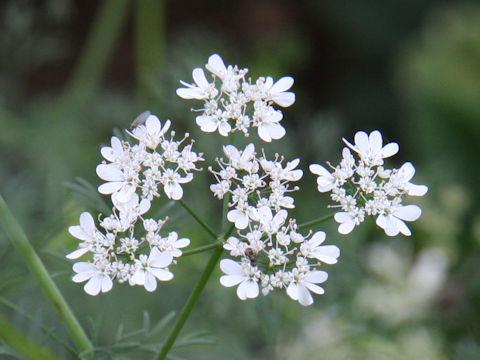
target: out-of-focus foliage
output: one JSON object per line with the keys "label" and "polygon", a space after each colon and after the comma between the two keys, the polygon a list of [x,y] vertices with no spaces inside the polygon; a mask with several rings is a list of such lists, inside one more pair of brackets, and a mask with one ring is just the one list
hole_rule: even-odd
{"label": "out-of-focus foliage", "polygon": [[[412,238],[388,239],[369,222],[346,237],[339,236],[333,223],[317,228],[327,231],[327,240],[343,249],[338,265],[331,268],[325,295],[318,297],[313,307],[303,308],[281,294],[241,303],[232,290],[220,286],[215,272],[182,335],[196,344],[174,348],[174,355],[187,359],[296,359],[347,360],[366,359],[472,360],[480,358],[480,280],[477,275],[480,258],[479,168],[480,110],[480,7],[473,2],[444,5],[434,1],[374,2],[291,2],[287,1],[203,2],[165,1],[164,48],[162,66],[142,73],[144,83],[154,100],[148,107],[162,119],[171,118],[178,132],[189,131],[197,149],[206,153],[205,169],[228,140],[199,132],[189,106],[174,95],[180,79],[189,80],[192,68],[203,65],[210,54],[218,51],[226,61],[251,68],[253,77],[263,74],[295,76],[296,104],[285,111],[286,138],[265,148],[268,153],[280,152],[288,158],[301,157],[304,171],[310,162],[338,161],[343,137],[351,138],[356,130],[382,129],[388,140],[400,142],[400,159],[413,161],[417,168],[416,182],[430,185],[430,191],[422,201],[423,215],[413,228]],[[99,147],[109,141],[113,128],[126,129],[141,110],[136,87],[138,71],[135,66],[133,1],[129,5],[105,69],[93,92],[84,95],[82,105],[65,95],[100,5],[98,1],[9,1],[0,3],[0,191],[24,228],[71,306],[101,352],[97,359],[150,358],[152,354],[137,347],[141,344],[161,343],[170,325],[149,338],[144,313],[150,314],[149,323],[158,324],[173,310],[178,312],[209,257],[206,253],[180,259],[173,281],[162,285],[152,294],[127,286],[116,287],[111,293],[89,298],[78,284],[71,283],[71,265],[64,257],[77,243],[67,232],[68,225],[77,223],[81,211],[105,206],[92,196],[88,184],[99,185],[94,168],[101,161]],[[47,346],[62,359],[74,358],[64,328],[0,229],[0,297],[0,310],[30,337]],[[315,177],[305,172],[293,214],[301,223],[328,212],[329,198],[315,191]],[[218,229],[220,204],[209,195],[207,170],[185,188],[185,200]],[[168,202],[158,211],[181,236],[192,238],[192,247],[208,244],[208,237],[180,206]],[[115,346],[120,334],[132,334],[129,352],[122,355]],[[72,186],[91,195],[78,199],[72,191]],[[207,332],[208,336],[187,338],[199,330]],[[14,358],[4,346],[0,357]]]}

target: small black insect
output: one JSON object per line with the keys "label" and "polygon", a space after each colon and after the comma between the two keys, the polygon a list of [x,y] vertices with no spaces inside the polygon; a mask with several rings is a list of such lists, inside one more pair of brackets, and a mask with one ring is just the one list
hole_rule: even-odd
{"label": "small black insect", "polygon": [[245,251],[245,256],[249,259],[251,266],[255,267],[256,265],[257,267],[257,254],[250,248],[246,248]]}

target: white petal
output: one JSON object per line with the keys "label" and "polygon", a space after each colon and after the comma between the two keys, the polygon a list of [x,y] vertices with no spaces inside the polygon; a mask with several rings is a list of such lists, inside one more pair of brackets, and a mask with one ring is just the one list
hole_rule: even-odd
{"label": "white petal", "polygon": [[170,271],[164,269],[152,268],[148,271],[152,274],[159,280],[162,281],[167,281],[171,280],[174,276]]}
{"label": "white petal", "polygon": [[101,285],[101,290],[103,293],[107,292],[111,290],[113,286],[113,283],[110,277],[108,276],[103,276],[102,282]]}
{"label": "white petal", "polygon": [[325,282],[328,278],[328,273],[324,272],[326,271],[317,270],[309,273],[304,279],[306,282],[313,283],[321,283]]}
{"label": "white petal", "polygon": [[231,127],[229,123],[227,122],[221,122],[218,124],[218,128],[220,135],[224,136],[228,136],[231,130]]}
{"label": "white petal", "polygon": [[223,272],[229,275],[239,275],[243,277],[244,277],[244,274],[241,266],[236,262],[230,259],[222,259],[220,263],[220,267]]}
{"label": "white petal", "polygon": [[89,251],[90,250],[86,247],[82,247],[84,248],[80,248],[66,255],[66,258],[71,259],[76,259],[80,257]]}
{"label": "white petal", "polygon": [[100,293],[102,286],[103,274],[98,274],[93,277],[85,284],[84,289],[87,294],[94,296],[98,295]]}
{"label": "white petal", "polygon": [[299,285],[298,288],[298,301],[301,305],[306,306],[308,306],[312,304],[313,303],[313,299],[310,293],[306,287]]}
{"label": "white petal", "polygon": [[77,273],[89,272],[93,272],[91,273],[98,271],[97,267],[91,263],[87,262],[78,262],[73,265],[73,271]]}
{"label": "white petal", "polygon": [[271,138],[276,140],[282,138],[286,133],[286,131],[280,124],[276,123],[271,123],[273,124],[268,124],[268,130],[271,137]]}
{"label": "white petal", "polygon": [[149,261],[148,262],[151,267],[159,268],[163,268],[169,266],[173,260],[171,253],[167,252],[165,252],[161,253],[156,247],[154,248],[153,248],[151,253],[149,257]]}
{"label": "white petal", "polygon": [[326,233],[322,231],[317,231],[312,237],[310,240],[315,246],[319,245],[325,241],[326,237]]}
{"label": "white petal", "polygon": [[81,240],[87,240],[91,239],[91,234],[89,234],[85,233],[85,232],[80,225],[73,225],[68,228],[69,233],[76,238],[80,239]]}
{"label": "white petal", "polygon": [[224,275],[220,277],[220,282],[223,286],[227,287],[231,287],[236,285],[243,281],[246,278],[242,275],[243,276],[237,275]]}
{"label": "white petal", "polygon": [[208,87],[210,85],[209,84],[205,76],[203,69],[199,68],[195,68],[192,73],[194,81],[202,90]]}
{"label": "white petal", "polygon": [[99,193],[104,194],[106,195],[111,194],[119,190],[123,187],[124,183],[122,182],[108,182],[99,186],[98,189]]}
{"label": "white petal", "polygon": [[149,272],[146,272],[145,275],[145,279],[144,286],[147,291],[151,292],[155,291],[157,286],[157,282],[154,275]]}
{"label": "white petal", "polygon": [[197,116],[196,119],[196,124],[200,126],[202,131],[207,132],[215,132],[218,126],[218,121],[210,116]]}
{"label": "white petal", "polygon": [[177,248],[183,248],[189,245],[190,244],[190,240],[187,238],[183,238],[176,241],[175,240],[174,246]]}
{"label": "white petal", "polygon": [[383,147],[381,151],[381,155],[383,158],[387,158],[394,155],[399,151],[399,147],[397,143],[393,142],[392,142]]}
{"label": "white petal", "polygon": [[195,88],[177,88],[176,92],[178,96],[184,99],[194,99],[201,100],[206,98],[207,96],[203,90],[197,87],[193,87]]}
{"label": "white petal", "polygon": [[[355,139],[355,144],[359,151],[363,153],[367,153],[369,149],[369,140],[368,136],[365,132],[361,131],[360,131],[355,134],[354,141]],[[351,149],[355,151],[357,150],[353,149]]]}
{"label": "white petal", "polygon": [[259,292],[259,288],[258,283],[251,279],[247,279],[249,280],[246,280],[240,284],[238,289],[237,290],[237,294],[240,292],[245,295],[246,298],[255,298],[258,296]]}
{"label": "white petal", "polygon": [[284,107],[288,107],[292,105],[295,101],[295,94],[292,92],[283,92],[272,96],[272,100],[277,104],[280,106]]}
{"label": "white petal", "polygon": [[314,256],[320,261],[327,264],[333,264],[337,263],[337,259],[340,255],[340,251],[338,247],[334,245],[325,245],[320,247],[314,252]]}
{"label": "white petal", "polygon": [[138,269],[132,276],[130,280],[134,284],[143,286],[145,283],[145,271],[142,269]]}
{"label": "white petal", "polygon": [[223,78],[226,73],[226,67],[224,63],[222,58],[217,54],[213,54],[208,58],[208,62],[205,67],[211,72],[218,76],[219,78],[223,79]]}
{"label": "white petal", "polygon": [[145,126],[147,130],[148,133],[154,135],[152,134],[157,134],[160,132],[161,128],[161,123],[158,117],[154,115],[149,115],[151,116],[148,116],[145,122]]}
{"label": "white petal", "polygon": [[171,184],[172,183],[167,183],[164,187],[164,191],[168,198],[175,200],[178,200],[182,198],[183,194],[183,190],[181,186],[177,183]]}
{"label": "white petal", "polygon": [[396,209],[393,213],[394,216],[406,221],[414,221],[418,219],[421,215],[421,208],[416,205],[406,205],[408,206],[403,206]]}
{"label": "white petal", "polygon": [[407,225],[401,220],[395,217],[392,218],[400,232],[401,233],[406,236],[410,236],[411,234],[411,232]]}
{"label": "white petal", "polygon": [[268,130],[267,124],[261,124],[258,128],[258,135],[263,141],[267,142],[271,142],[272,139]]}
{"label": "white petal", "polygon": [[87,212],[83,212],[80,216],[79,221],[80,219],[80,224],[83,230],[88,234],[92,234],[96,231],[94,220],[91,214]]}
{"label": "white petal", "polygon": [[122,181],[124,180],[124,176],[122,171],[114,164],[99,164],[96,168],[96,172],[99,177],[104,180],[109,181]]}
{"label": "white petal", "polygon": [[298,286],[296,283],[292,282],[291,282],[287,288],[286,292],[289,297],[294,300],[298,300]]}
{"label": "white petal", "polygon": [[425,185],[419,185],[411,183],[408,183],[405,189],[407,191],[408,195],[415,196],[422,196],[426,194],[428,190],[428,187]]}
{"label": "white petal", "polygon": [[389,236],[394,236],[398,235],[399,231],[397,224],[394,217],[390,215],[386,216],[385,217],[385,229],[384,227],[385,233]]}
{"label": "white petal", "polygon": [[85,281],[91,278],[92,277],[92,273],[84,272],[80,272],[72,277],[72,281],[76,283],[80,283]]}
{"label": "white petal", "polygon": [[309,167],[310,171],[314,174],[322,176],[331,176],[331,174],[326,168],[321,165],[317,164],[311,164]]}
{"label": "white petal", "polygon": [[372,131],[369,136],[369,146],[374,152],[375,153],[379,153],[382,148],[382,144],[383,142],[381,133],[378,130]]}
{"label": "white petal", "polygon": [[293,77],[287,76],[281,78],[271,87],[270,92],[273,94],[283,92],[289,90],[292,86],[294,82],[294,81]]}

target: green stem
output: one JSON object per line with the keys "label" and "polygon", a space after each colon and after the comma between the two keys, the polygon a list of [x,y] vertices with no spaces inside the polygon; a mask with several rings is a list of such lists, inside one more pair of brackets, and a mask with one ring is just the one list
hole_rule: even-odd
{"label": "green stem", "polygon": [[23,334],[20,330],[15,327],[0,313],[0,338],[20,355],[22,356],[22,359],[39,360],[52,360],[57,359],[49,351],[38,344],[35,343]]}
{"label": "green stem", "polygon": [[0,195],[0,222],[15,248],[34,276],[47,297],[52,304],[59,317],[65,324],[73,341],[81,353],[82,352],[92,355],[92,346],[83,329],[65,300],[40,259],[31,245],[23,230],[10,211],[2,197]]}
{"label": "green stem", "polygon": [[219,243],[213,243],[208,245],[207,245],[195,248],[195,249],[188,250],[184,252],[183,251],[182,257],[191,255],[207,251],[214,249],[218,247]]}
{"label": "green stem", "polygon": [[165,360],[168,353],[174,344],[175,341],[194,307],[200,296],[207,282],[214,270],[218,261],[223,253],[223,248],[222,246],[223,240],[229,236],[233,230],[233,226],[232,225],[228,231],[218,239],[219,244],[217,244],[201,276],[191,293],[179,315],[179,316],[171,332],[163,345],[159,355],[154,358],[157,360]]}
{"label": "green stem", "polygon": [[137,103],[140,109],[151,108],[151,105],[156,103],[158,99],[149,82],[151,82],[152,74],[161,70],[164,65],[165,43],[165,0],[139,0],[134,3],[135,7],[135,48],[136,62],[135,67],[137,84],[136,89]]}
{"label": "green stem", "polygon": [[306,228],[311,227],[320,223],[322,223],[331,219],[334,217],[334,214],[331,214],[329,215],[315,219],[305,223],[298,225],[298,230],[300,230]]}
{"label": "green stem", "polygon": [[69,81],[66,87],[65,95],[64,99],[69,103],[73,103],[82,106],[94,95],[94,92],[100,83],[101,77],[108,63],[108,59],[113,51],[116,40],[122,29],[122,25],[124,25],[130,0],[104,0],[100,5],[83,50]]}
{"label": "green stem", "polygon": [[194,212],[192,208],[188,205],[181,199],[180,198],[179,202],[187,211],[214,239],[218,239],[218,236],[212,228],[203,220],[198,216],[196,212]]}

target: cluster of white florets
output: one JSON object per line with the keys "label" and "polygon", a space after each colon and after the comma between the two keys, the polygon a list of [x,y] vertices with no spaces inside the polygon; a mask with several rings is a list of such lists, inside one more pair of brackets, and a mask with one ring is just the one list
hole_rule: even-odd
{"label": "cluster of white florets", "polygon": [[[348,234],[368,216],[376,216],[376,224],[383,229],[388,236],[394,236],[400,233],[407,236],[412,234],[405,222],[416,221],[421,216],[421,209],[416,205],[402,205],[404,195],[423,196],[428,190],[427,186],[414,184],[410,182],[415,173],[415,167],[409,162],[405,163],[398,169],[384,169],[384,159],[396,154],[399,149],[398,144],[393,142],[383,146],[382,134],[377,130],[369,134],[362,131],[355,133],[355,146],[344,139],[346,146],[343,150],[343,158],[338,166],[333,167],[329,164],[333,171],[331,172],[321,165],[313,164],[310,167],[311,172],[319,176],[317,180],[318,192],[331,192],[331,199],[338,203],[342,211],[335,214],[335,220],[340,224],[338,230],[341,234]],[[357,163],[350,149],[359,156]]]}
{"label": "cluster of white florets", "polygon": [[[68,259],[76,259],[88,253],[92,256],[90,261],[74,263],[73,268],[76,274],[73,278],[74,283],[88,281],[84,288],[88,294],[93,295],[111,290],[114,278],[121,283],[127,282],[131,285],[142,285],[148,291],[155,291],[158,280],[166,281],[174,277],[167,267],[175,262],[174,258],[181,256],[181,249],[189,245],[190,240],[186,238],[179,239],[178,234],[173,231],[163,236],[159,233],[166,220],[155,220],[144,215],[150,210],[152,198],[161,197],[157,187],[162,186],[164,192],[169,199],[179,200],[183,195],[181,184],[191,181],[193,177],[192,171],[197,170],[195,163],[202,160],[202,155],[192,151],[192,143],[182,146],[188,135],[179,141],[173,140],[174,134],[173,130],[169,139],[164,136],[170,125],[170,120],[162,126],[157,116],[147,114],[141,123],[136,125],[130,135],[139,142],[134,145],[112,136],[111,145],[100,149],[103,156],[109,163],[104,162],[97,166],[97,175],[107,182],[99,186],[99,193],[111,195],[113,206],[112,214],[108,216],[99,216],[99,227],[103,230],[98,229],[91,214],[87,212],[80,214],[80,225],[71,226],[68,231],[81,241],[78,249],[67,255]],[[138,227],[137,222],[142,222],[143,228]]]}
{"label": "cluster of white florets", "polygon": [[[91,260],[74,264],[74,282],[87,282],[84,288],[87,293],[93,295],[111,290],[114,279],[134,285],[144,286],[147,291],[155,291],[158,281],[170,280],[173,276],[169,269],[190,242],[173,231],[166,235],[159,234],[167,219],[158,220],[144,216],[150,209],[152,199],[159,197],[162,189],[168,199],[178,200],[183,196],[182,184],[190,182],[203,155],[192,151],[192,143],[184,144],[189,134],[180,140],[174,140],[174,131],[167,137],[170,121],[162,125],[157,117],[147,112],[136,118],[128,134],[139,143],[133,145],[112,136],[111,146],[102,147],[101,152],[106,161],[96,167],[98,176],[106,182],[98,187],[100,193],[110,195],[114,207],[111,215],[99,218],[99,229],[89,212],[81,213],[80,224],[69,228],[70,234],[81,240],[78,249],[66,256],[73,260],[90,253]],[[289,218],[288,211],[296,206],[290,194],[299,188],[289,184],[301,179],[304,171],[297,169],[300,159],[284,163],[284,158],[278,154],[270,161],[263,152],[258,157],[253,143],[241,150],[232,145],[223,146],[225,157],[216,160],[220,169],[209,168],[217,180],[209,188],[216,197],[228,202],[227,218],[236,229],[236,233],[228,238],[223,245],[232,258],[220,260],[220,268],[224,273],[219,282],[226,287],[238,286],[237,294],[240,299],[256,298],[261,292],[265,295],[276,289],[285,289],[288,296],[303,305],[313,304],[312,293],[323,294],[325,290],[319,285],[327,280],[328,274],[320,268],[325,264],[335,264],[341,252],[336,245],[323,245],[326,236],[323,231],[301,233],[295,219]],[[310,164],[310,170],[317,175],[318,191],[329,192],[341,211],[334,214],[341,234],[348,234],[369,215],[376,216],[376,223],[390,236],[412,234],[404,221],[415,221],[422,213],[418,206],[401,204],[405,195],[422,196],[429,190],[426,186],[410,183],[416,169],[408,161],[398,169],[384,169],[384,159],[398,153],[398,144],[392,143],[383,146],[382,134],[378,130],[368,134],[361,131],[356,133],[354,145],[344,139],[343,160],[330,171],[318,164]],[[194,85],[181,81],[184,87],[177,89],[177,94],[184,99],[204,100],[204,104],[195,120],[202,130],[209,133],[217,131],[224,137],[239,130],[248,136],[250,127],[256,127],[260,138],[267,142],[282,138],[286,132],[280,122],[284,115],[273,106],[288,107],[295,102],[295,94],[289,91],[294,81],[292,77],[282,77],[275,84],[272,77],[261,77],[253,83],[246,75],[248,70],[225,64],[218,54],[211,55],[205,67],[213,77],[209,83],[202,68],[193,69]],[[359,157],[357,162],[351,151]]]}
{"label": "cluster of white florets", "polygon": [[260,287],[264,296],[276,288],[286,289],[288,295],[303,305],[310,305],[313,301],[310,291],[322,295],[324,291],[318,284],[327,280],[327,273],[317,269],[322,263],[335,264],[340,253],[338,247],[331,245],[321,245],[325,239],[325,232],[319,231],[312,235],[311,231],[305,236],[299,233],[295,219],[288,219],[287,209],[294,208],[294,199],[288,193],[299,188],[291,188],[288,182],[301,180],[303,170],[296,169],[300,159],[296,159],[282,166],[283,158],[276,155],[275,160],[267,160],[264,156],[257,158],[253,144],[249,144],[242,152],[230,144],[223,149],[227,159],[217,159],[221,171],[210,170],[218,181],[210,187],[215,196],[221,199],[228,194],[230,198],[227,219],[234,224],[238,235],[229,237],[224,246],[237,261],[226,259],[221,261],[220,266],[225,275],[220,278],[221,284],[228,287],[238,285],[237,294],[241,300],[258,297]]}
{"label": "cluster of white florets", "polygon": [[[181,81],[185,87],[177,88],[177,95],[185,99],[204,100],[203,108],[194,110],[202,113],[195,118],[202,131],[209,132],[218,131],[222,136],[226,136],[230,133],[241,131],[248,137],[250,127],[256,127],[260,138],[268,143],[273,139],[281,139],[285,134],[285,130],[280,123],[283,117],[283,113],[273,107],[273,103],[282,107],[287,107],[293,104],[295,100],[295,94],[289,91],[294,81],[292,77],[287,76],[280,78],[275,84],[272,77],[260,77],[254,83],[245,77],[249,69],[239,69],[238,66],[225,65],[218,53],[210,56],[205,67],[212,75],[212,82],[208,81],[202,68],[193,69],[193,75],[194,85]],[[218,79],[221,84],[216,84]]]}
{"label": "cluster of white florets", "polygon": [[216,197],[222,200],[225,194],[230,194],[230,210],[227,215],[227,219],[234,224],[237,229],[245,229],[248,225],[250,220],[258,218],[256,210],[261,207],[266,207],[278,212],[282,208],[294,208],[294,199],[287,194],[298,189],[298,187],[291,188],[288,183],[292,181],[297,181],[303,176],[303,170],[295,169],[299,162],[299,158],[289,162],[283,168],[282,163],[283,159],[277,155],[274,161],[267,160],[264,156],[257,158],[255,151],[254,144],[248,144],[244,150],[240,151],[232,145],[224,146],[224,152],[227,159],[216,159],[222,170],[215,172],[212,168],[208,169],[215,175],[217,182],[209,187]]}

